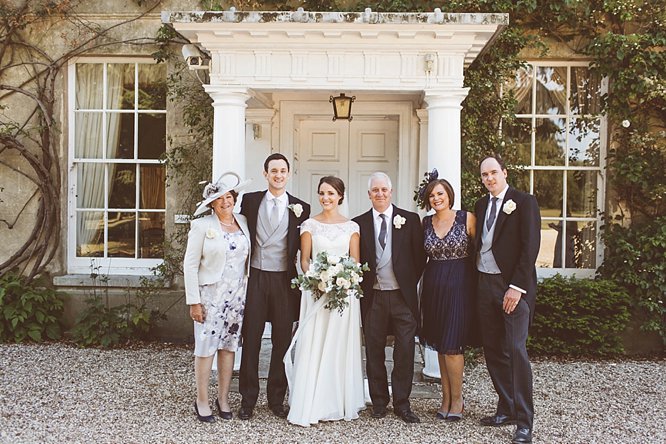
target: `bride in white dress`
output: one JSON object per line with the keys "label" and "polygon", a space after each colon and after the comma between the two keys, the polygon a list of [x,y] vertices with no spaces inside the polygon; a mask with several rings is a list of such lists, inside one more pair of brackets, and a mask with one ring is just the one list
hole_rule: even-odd
{"label": "bride in white dress", "polygon": [[[348,297],[349,304],[342,313],[324,308],[325,296],[315,302],[310,292],[304,291],[301,298],[299,325],[290,347],[284,359],[289,387],[289,422],[306,427],[321,421],[357,419],[359,411],[365,408],[362,368],[360,302],[355,296]],[[348,254],[358,261],[360,248],[359,229],[357,224],[341,215],[338,207],[344,197],[344,182],[339,178],[328,176],[320,180],[318,191],[322,212],[304,222],[301,227],[301,266],[304,271],[308,269],[312,258],[323,250],[334,256]],[[291,351],[295,348],[293,364]]]}

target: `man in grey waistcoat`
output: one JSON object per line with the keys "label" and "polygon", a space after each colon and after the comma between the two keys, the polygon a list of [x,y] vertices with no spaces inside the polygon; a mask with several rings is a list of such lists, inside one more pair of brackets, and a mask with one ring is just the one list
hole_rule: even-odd
{"label": "man in grey waistcoat", "polygon": [[364,273],[362,285],[364,295],[361,299],[362,319],[366,350],[366,369],[373,406],[372,417],[379,418],[386,416],[389,399],[387,372],[385,365],[385,348],[387,335],[394,334],[393,368],[391,379],[394,413],[407,423],[416,423],[421,421],[411,410],[409,398],[411,393],[414,368],[415,339],[420,317],[418,305],[417,286],[425,265],[426,259],[423,246],[423,229],[418,214],[400,208],[391,204],[392,192],[391,180],[385,173],[377,172],[371,175],[368,185],[368,195],[373,205],[369,211],[353,219],[360,226],[360,263],[368,263],[370,271]]}
{"label": "man in grey waistcoat", "polygon": [[291,288],[291,279],[297,276],[296,255],[300,245],[299,225],[309,217],[310,206],[285,191],[290,175],[290,165],[285,156],[279,153],[273,153],[264,161],[264,175],[268,184],[268,190],[244,194],[240,212],[247,218],[252,246],[251,265],[242,331],[243,345],[239,383],[239,388],[242,398],[239,419],[246,420],[251,418],[259,395],[259,380],[258,373],[260,349],[265,322],[271,322],[272,351],[267,386],[268,407],[277,417],[287,417],[287,412],[283,404],[287,389],[287,382],[283,361],[283,357],[289,346],[292,335],[293,324],[298,318],[300,299],[300,290]]}

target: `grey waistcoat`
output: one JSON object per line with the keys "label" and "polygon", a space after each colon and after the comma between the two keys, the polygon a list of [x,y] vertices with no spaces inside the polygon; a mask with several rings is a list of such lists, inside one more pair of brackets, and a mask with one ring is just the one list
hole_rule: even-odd
{"label": "grey waistcoat", "polygon": [[481,240],[482,242],[480,251],[477,256],[477,270],[483,273],[490,274],[500,274],[501,272],[497,264],[491,249],[495,230],[497,223],[497,217],[490,230],[486,229],[485,219],[483,223],[483,230]]}
{"label": "grey waistcoat", "polygon": [[267,211],[267,201],[263,199],[258,212],[256,239],[256,243],[252,248],[251,266],[258,269],[266,271],[286,271],[288,260],[287,238],[289,222],[289,209],[286,209],[278,227],[273,231],[270,222],[270,218]]}
{"label": "grey waistcoat", "polygon": [[375,240],[376,256],[376,278],[372,289],[383,290],[397,290],[400,288],[395,276],[391,259],[392,239],[392,231],[389,224],[389,228],[387,231],[387,237],[385,249],[383,251],[376,238]]}

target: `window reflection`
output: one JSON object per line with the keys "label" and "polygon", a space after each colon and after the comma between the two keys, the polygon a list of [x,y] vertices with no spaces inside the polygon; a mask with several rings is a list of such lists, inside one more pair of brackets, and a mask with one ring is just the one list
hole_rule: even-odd
{"label": "window reflection", "polygon": [[564,161],[566,152],[566,137],[565,124],[566,120],[562,118],[536,118],[535,137],[535,163],[538,165],[564,165]]}
{"label": "window reflection", "polygon": [[541,114],[560,115],[566,113],[566,79],[567,67],[547,67],[541,66],[536,68],[536,114]]}
{"label": "window reflection", "polygon": [[572,118],[569,133],[569,149],[568,154],[569,160],[569,164],[573,166],[599,166],[600,134],[600,119],[596,118],[592,119]]}
{"label": "window reflection", "polygon": [[108,212],[108,257],[135,257],[135,237],[136,217],[134,212]]}

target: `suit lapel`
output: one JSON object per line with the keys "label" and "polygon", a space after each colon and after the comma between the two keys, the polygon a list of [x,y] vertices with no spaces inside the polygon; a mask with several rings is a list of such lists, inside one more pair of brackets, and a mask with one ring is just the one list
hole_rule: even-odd
{"label": "suit lapel", "polygon": [[363,244],[363,247],[366,252],[370,263],[369,264],[373,270],[376,266],[375,239],[374,223],[372,209],[371,209],[360,217],[360,224],[361,231],[366,234],[360,237]]}
{"label": "suit lapel", "polygon": [[[393,264],[398,259],[400,250],[400,246],[404,238],[404,225],[399,229],[396,228],[392,220],[387,221],[388,224],[389,222],[392,233],[391,257]],[[393,219],[397,214],[403,216],[400,209],[393,204]]]}
{"label": "suit lapel", "polygon": [[497,238],[502,229],[502,227],[508,216],[502,209],[503,205],[507,202],[512,198],[513,190],[510,186],[505,194],[505,195],[500,208],[498,214],[495,224],[496,224],[494,233],[493,238],[493,243]]}

